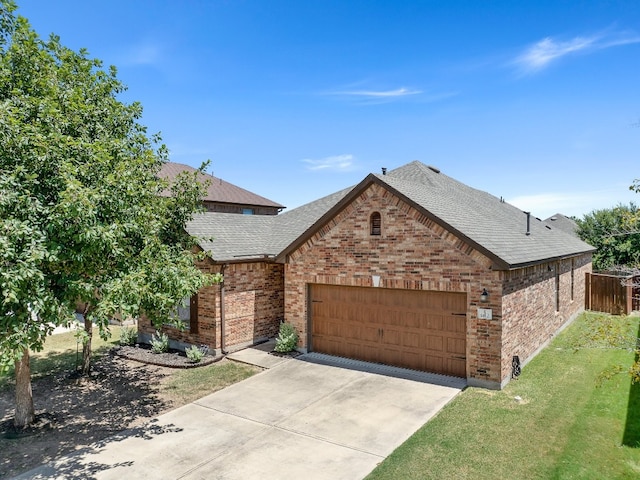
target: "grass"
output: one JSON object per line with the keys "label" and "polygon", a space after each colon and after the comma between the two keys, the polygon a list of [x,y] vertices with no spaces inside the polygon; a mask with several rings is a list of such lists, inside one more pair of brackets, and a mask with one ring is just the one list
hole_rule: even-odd
{"label": "grass", "polygon": [[[71,371],[75,370],[77,365],[79,366],[82,359],[82,344],[77,344],[74,331],[49,336],[44,345],[44,349],[39,352],[30,352],[31,357],[30,362],[32,382],[42,376],[66,370]],[[105,353],[112,347],[119,344],[121,326],[110,326],[111,336],[107,341],[101,339],[97,328],[93,328],[92,353],[94,359]],[[0,389],[5,388],[14,382],[14,368],[10,367],[8,371],[0,374]]]}
{"label": "grass", "polygon": [[232,384],[245,379],[262,370],[249,365],[222,360],[223,361],[199,368],[177,370],[162,384],[161,391],[178,404],[185,404],[196,400],[201,397],[222,389]]}
{"label": "grass", "polygon": [[634,350],[638,336],[638,317],[614,317],[586,312],[525,367],[519,379],[511,381],[501,392],[469,387],[394,452],[368,476],[367,480],[384,479],[634,479],[640,478],[640,384],[632,384],[628,371],[635,358]]}
{"label": "grass", "polygon": [[[171,374],[161,379],[160,390],[176,404],[180,405],[191,402],[207,394],[212,393],[251,376],[262,369],[247,365],[224,361],[203,367],[188,369],[172,369]],[[74,332],[67,332],[48,337],[41,352],[31,352],[31,365],[32,381],[36,381],[40,377],[64,371],[74,371],[82,358],[82,344],[77,344]],[[111,336],[107,341],[100,338],[97,327],[93,331],[92,348],[94,360],[114,346],[119,344],[121,326],[110,326]],[[0,375],[0,389],[6,388],[14,383],[14,371],[12,366],[6,373]]]}

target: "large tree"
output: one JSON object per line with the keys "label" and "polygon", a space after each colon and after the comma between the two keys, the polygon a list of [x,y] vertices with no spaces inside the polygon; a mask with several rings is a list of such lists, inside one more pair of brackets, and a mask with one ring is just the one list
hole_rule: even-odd
{"label": "large tree", "polygon": [[622,267],[631,268],[640,267],[640,210],[633,202],[628,205],[619,205],[613,208],[596,210],[586,215],[581,219],[576,220],[578,226],[577,233],[582,239],[596,248],[593,258],[593,264],[594,270],[604,270]]}
{"label": "large tree", "polygon": [[0,1],[0,365],[16,365],[16,427],[25,427],[35,419],[29,372],[29,350],[39,350],[53,327],[72,321],[76,304],[85,304],[85,335],[82,370],[88,371],[90,365],[92,324],[98,324],[101,334],[107,334],[109,320],[117,315],[124,318],[145,315],[158,324],[168,319],[177,302],[220,278],[209,277],[195,267],[194,240],[184,231],[184,224],[199,207],[203,190],[194,176],[185,176],[170,186],[157,176],[168,155],[158,136],[149,137],[139,121],[143,110],[138,103],[126,104],[117,99],[125,86],[117,79],[115,68],[103,69],[101,62],[90,58],[85,50],[76,52],[62,46],[58,37],[41,40],[25,18],[15,15],[15,4],[9,0]]}

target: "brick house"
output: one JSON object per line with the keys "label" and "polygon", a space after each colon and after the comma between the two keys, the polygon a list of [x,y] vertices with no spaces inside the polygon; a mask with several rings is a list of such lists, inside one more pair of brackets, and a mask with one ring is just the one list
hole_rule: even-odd
{"label": "brick house", "polygon": [[[221,179],[208,174],[199,174],[199,179],[201,183],[209,182],[206,194],[202,201],[207,211],[214,212],[235,213],[253,215],[276,215],[285,207],[266,198],[232,184]],[[158,176],[171,182],[182,172],[196,173],[196,168],[187,165],[171,162],[165,162]]]}
{"label": "brick house", "polygon": [[470,385],[501,389],[511,378],[514,356],[524,365],[561,329],[583,309],[585,272],[590,272],[593,248],[575,237],[512,206],[498,198],[465,185],[420,162],[412,162],[387,173],[369,175],[357,185],[280,215],[258,217],[209,212],[197,215],[186,230],[200,238],[216,237],[199,244],[215,258],[201,268],[224,272],[225,284],[204,289],[192,303],[192,330],[174,335],[184,343],[203,343],[224,351],[253,343],[274,335],[282,319],[292,323],[300,334],[299,349],[337,355],[466,378]]}

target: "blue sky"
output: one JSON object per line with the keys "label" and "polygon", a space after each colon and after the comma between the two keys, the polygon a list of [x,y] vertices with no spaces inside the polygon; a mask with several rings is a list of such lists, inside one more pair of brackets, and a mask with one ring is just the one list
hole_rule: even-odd
{"label": "blue sky", "polygon": [[384,166],[391,169],[417,159],[464,183],[489,192],[543,219],[557,212],[580,217],[593,210],[640,199],[627,188],[640,174],[640,3],[636,1],[442,1],[118,0],[107,2],[71,0],[21,0],[18,12],[28,18],[42,37],[56,32],[70,48],[86,47],[92,56],[118,67],[119,77],[129,88],[122,100],[142,102],[145,110],[143,121],[152,133],[160,131],[174,161],[195,166],[210,158],[210,173],[292,208],[355,183]]}

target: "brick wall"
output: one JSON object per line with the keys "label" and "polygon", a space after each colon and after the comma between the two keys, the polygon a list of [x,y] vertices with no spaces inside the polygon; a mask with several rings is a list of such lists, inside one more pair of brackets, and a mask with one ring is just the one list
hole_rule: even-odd
{"label": "brick wall", "polygon": [[[225,306],[225,345],[228,349],[253,343],[277,335],[280,320],[284,317],[283,292],[283,266],[279,264],[260,262],[253,263],[235,263],[227,265],[224,270]],[[221,346],[220,299],[221,289],[220,284],[202,288],[198,294],[198,319],[197,334],[190,330],[180,331],[167,325],[162,328],[170,337],[178,348],[187,345],[207,345],[211,349],[219,353]],[[143,338],[148,338],[155,330],[147,320],[141,319],[138,330],[143,334]],[[209,273],[221,272],[222,266],[208,261],[198,264],[199,268]]]}
{"label": "brick wall", "polygon": [[[503,272],[503,331],[502,374],[503,382],[508,380],[511,374],[512,356],[518,355],[522,363],[526,363],[543,346],[567,323],[583,310],[585,291],[585,272],[591,272],[591,254],[570,258],[507,272]],[[559,295],[556,294],[556,284],[559,289]]]}
{"label": "brick wall", "polygon": [[[380,287],[391,288],[461,292],[467,293],[467,372],[469,378],[477,378],[480,382],[499,383],[501,377],[500,322],[481,321],[476,318],[480,292],[485,288],[490,292],[490,303],[480,305],[499,312],[501,286],[499,273],[491,270],[491,261],[473,248],[380,186],[372,185],[304,244],[290,255],[285,270],[285,319],[295,325],[300,334],[299,348],[307,348],[307,284],[314,283],[354,286],[372,286],[372,275],[380,275]],[[380,212],[382,221],[380,237],[370,235],[369,217],[374,212]]]}
{"label": "brick wall", "polygon": [[[296,326],[300,334],[299,348],[306,349],[308,342],[307,285],[314,283],[354,286],[372,286],[372,275],[380,275],[380,287],[391,288],[467,292],[467,376],[469,384],[499,389],[510,379],[513,354],[525,362],[568,321],[582,309],[584,294],[584,272],[591,269],[591,255],[508,272],[494,271],[488,258],[380,186],[372,185],[299,248],[290,254],[285,270],[285,319]],[[379,237],[370,235],[369,218],[374,211],[381,213],[382,233]],[[491,309],[492,320],[478,319],[478,308]],[[489,301],[481,304],[478,298],[484,287],[489,293]],[[558,273],[559,305],[556,313],[556,272]]]}
{"label": "brick wall", "polygon": [[259,340],[272,337],[277,334],[280,322],[284,316],[283,265],[263,262],[247,263],[230,264],[225,271],[225,295],[226,343],[228,347],[253,343]]}
{"label": "brick wall", "polygon": [[[166,333],[170,338],[172,348],[183,348],[187,345],[206,345],[212,350],[216,350],[220,347],[219,334],[219,285],[213,285],[201,289],[198,293],[198,318],[197,333],[189,329],[182,331],[170,326],[162,326],[161,330]],[[156,329],[146,318],[141,318],[138,327],[140,341],[147,342]],[[207,273],[220,273],[220,266],[208,261],[202,261],[197,264],[200,269]]]}

